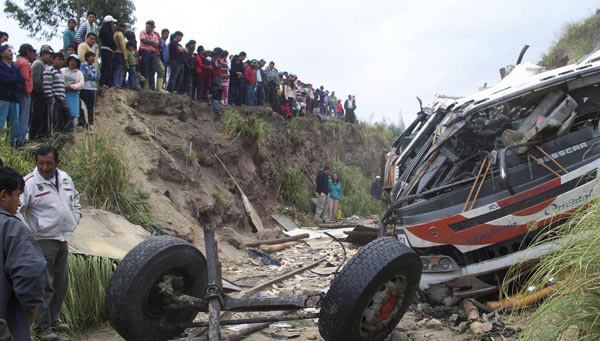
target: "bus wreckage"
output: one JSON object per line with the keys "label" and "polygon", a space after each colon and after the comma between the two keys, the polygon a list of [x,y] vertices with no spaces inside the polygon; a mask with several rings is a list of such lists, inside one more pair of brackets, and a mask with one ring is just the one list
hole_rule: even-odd
{"label": "bus wreckage", "polygon": [[436,97],[430,107],[421,108],[417,118],[394,143],[386,161],[384,184],[393,202],[383,218],[383,224],[388,231],[420,255],[423,267],[420,287],[432,301],[454,304],[463,298],[480,296],[496,291],[502,279],[497,273],[521,261],[538,258],[559,248],[562,243],[555,241],[529,247],[537,234],[564,222],[575,211],[588,205],[598,191],[600,95],[600,50],[579,62],[548,71],[534,64],[519,64],[496,85],[464,98]]}
{"label": "bus wreckage", "polygon": [[[142,242],[128,253],[115,270],[106,292],[107,313],[111,325],[127,340],[166,340],[182,336],[192,327],[211,341],[221,340],[220,326],[231,324],[248,324],[319,318],[319,332],[325,340],[381,340],[391,333],[414,300],[419,289],[432,301],[453,305],[462,298],[484,295],[497,290],[500,282],[499,272],[520,261],[538,258],[561,247],[557,240],[529,247],[537,234],[561,223],[577,210],[588,204],[596,194],[600,161],[599,142],[600,94],[600,50],[578,63],[547,71],[533,64],[519,64],[495,86],[463,98],[437,97],[429,107],[422,107],[415,120],[393,145],[385,164],[384,185],[391,199],[391,205],[381,220],[378,238],[361,248],[342,268],[338,267],[328,291],[287,297],[238,297],[225,293],[210,209],[198,213],[198,220],[204,228],[205,256],[191,244],[172,236],[158,236]],[[282,314],[229,320],[223,313],[278,311]],[[204,320],[195,320],[199,312],[209,313]],[[291,272],[308,270],[319,262]],[[318,313],[305,308],[318,308]]]}

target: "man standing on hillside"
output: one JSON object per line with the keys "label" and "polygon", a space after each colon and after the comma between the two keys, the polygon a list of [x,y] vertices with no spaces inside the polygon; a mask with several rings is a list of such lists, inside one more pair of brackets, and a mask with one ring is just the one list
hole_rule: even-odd
{"label": "man standing on hillside", "polygon": [[144,31],[140,32],[140,45],[141,67],[141,72],[146,80],[144,88],[154,90],[155,88],[155,76],[157,64],[157,59],[161,42],[160,37],[154,33],[155,24],[153,20],[147,20]]}
{"label": "man standing on hillside", "polygon": [[382,193],[381,178],[380,176],[376,176],[375,181],[372,183],[371,188],[371,193],[373,198],[377,200],[381,200],[382,198]]}
{"label": "man standing on hillside", "polygon": [[[77,31],[75,35],[75,41],[78,45],[84,42],[89,33],[94,32],[92,33],[97,33],[97,25],[95,24],[96,18],[96,14],[92,11],[87,12],[87,21],[82,24]],[[65,52],[66,54],[66,49]]]}
{"label": "man standing on hillside", "polygon": [[355,105],[355,101],[351,95],[348,95],[348,99],[346,100],[344,104],[344,108],[346,113],[346,122],[351,123],[355,123],[356,118],[355,115],[354,111],[356,107]]}
{"label": "man standing on hillside", "polygon": [[32,65],[33,85],[31,96],[32,106],[29,137],[30,140],[41,140],[47,135],[47,106],[43,91],[43,73],[46,67],[52,63],[53,50],[49,46],[45,45],[40,48],[39,57]]}
{"label": "man standing on hillside", "polygon": [[68,22],[68,26],[66,30],[64,31],[63,36],[63,48],[66,54],[66,52],[68,47],[75,43],[75,36],[76,32],[75,27],[76,27],[76,23],[75,19],[69,19]]}
{"label": "man standing on hillside", "polygon": [[330,169],[328,165],[325,165],[323,169],[318,172],[316,179],[317,202],[315,216],[313,221],[317,224],[321,223],[323,220],[327,218],[328,205],[328,201],[327,199],[329,191],[328,177],[330,172]]}
{"label": "man standing on hillside", "polygon": [[41,249],[47,262],[46,283],[44,291],[44,301],[35,320],[34,329],[39,329],[42,340],[57,340],[56,336],[53,331],[64,331],[68,329],[66,325],[59,323],[59,313],[67,291],[68,283],[68,241],[82,217],[79,195],[69,175],[57,168],[60,162],[57,150],[53,147],[44,146],[37,150],[35,154],[36,168],[24,178],[25,188],[21,197],[22,204],[20,211]]}

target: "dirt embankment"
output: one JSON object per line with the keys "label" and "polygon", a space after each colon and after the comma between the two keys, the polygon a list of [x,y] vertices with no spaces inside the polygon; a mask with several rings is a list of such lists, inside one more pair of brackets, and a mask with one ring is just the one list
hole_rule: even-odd
{"label": "dirt embankment", "polygon": [[97,103],[95,134],[105,133],[118,144],[124,147],[125,154],[132,169],[131,180],[164,225],[173,230],[172,234],[182,237],[201,247],[201,227],[196,219],[198,210],[212,208],[217,227],[229,226],[247,232],[251,230],[240,196],[231,180],[213,155],[219,155],[257,210],[266,226],[274,224],[267,213],[269,209],[281,203],[273,183],[274,168],[277,162],[285,168],[294,168],[304,172],[306,186],[312,186],[310,179],[326,162],[328,156],[336,156],[346,164],[360,167],[365,175],[375,175],[379,169],[379,158],[386,145],[381,139],[371,137],[367,144],[359,126],[338,122],[320,122],[314,117],[300,118],[287,122],[268,107],[235,107],[242,116],[250,115],[269,123],[268,140],[259,148],[253,139],[241,137],[233,138],[224,134],[221,119],[216,116],[208,103],[193,101],[186,96],[145,91],[135,92],[127,90],[108,89],[100,91]]}

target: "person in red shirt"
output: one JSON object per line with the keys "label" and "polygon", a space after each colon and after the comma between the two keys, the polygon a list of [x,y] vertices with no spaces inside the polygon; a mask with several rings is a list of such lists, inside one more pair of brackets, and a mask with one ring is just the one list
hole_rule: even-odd
{"label": "person in red shirt", "polygon": [[15,64],[20,70],[22,75],[25,80],[25,88],[21,89],[19,96],[19,105],[20,109],[19,118],[19,126],[18,130],[17,141],[20,146],[23,146],[25,142],[25,138],[29,129],[29,119],[31,108],[31,94],[33,87],[33,76],[31,64],[35,59],[36,51],[30,44],[22,44],[19,49],[19,55],[15,63]]}
{"label": "person in red shirt", "polygon": [[281,116],[282,114],[285,118],[289,118],[291,117],[291,113],[290,109],[289,104],[286,100],[281,106],[280,108],[281,110]]}
{"label": "person in red shirt", "polygon": [[146,80],[145,84],[145,88],[155,89],[155,76],[157,65],[157,57],[159,54],[159,48],[161,45],[160,36],[154,33],[155,24],[153,20],[146,21],[145,31],[140,32],[140,41],[141,71]]}
{"label": "person in red shirt", "polygon": [[252,60],[249,65],[245,68],[244,75],[246,84],[245,101],[245,105],[252,106],[256,105],[256,95],[257,85],[256,74],[257,62],[256,60]]}
{"label": "person in red shirt", "polygon": [[208,73],[212,74],[210,63],[206,59],[204,55],[205,51],[202,45],[197,47],[197,53],[195,56],[196,64],[195,68],[196,78],[197,83],[196,96],[196,100],[207,100],[207,92],[209,84],[205,80],[204,74]]}
{"label": "person in red shirt", "polygon": [[341,119],[343,116],[343,105],[341,104],[341,100],[338,100],[336,106],[336,117],[337,119]]}

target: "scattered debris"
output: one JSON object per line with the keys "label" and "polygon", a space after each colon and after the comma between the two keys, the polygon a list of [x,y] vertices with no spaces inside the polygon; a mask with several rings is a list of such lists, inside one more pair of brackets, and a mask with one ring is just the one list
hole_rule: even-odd
{"label": "scattered debris", "polygon": [[282,226],[285,231],[290,231],[299,228],[299,226],[294,223],[287,215],[281,214],[274,214],[270,216],[278,223]]}

